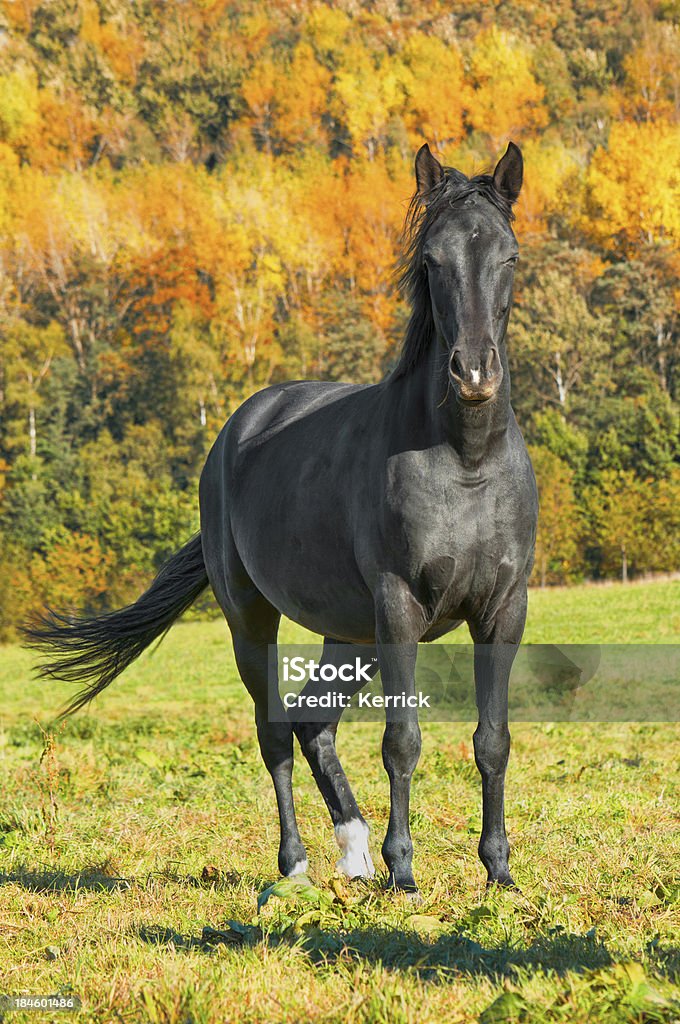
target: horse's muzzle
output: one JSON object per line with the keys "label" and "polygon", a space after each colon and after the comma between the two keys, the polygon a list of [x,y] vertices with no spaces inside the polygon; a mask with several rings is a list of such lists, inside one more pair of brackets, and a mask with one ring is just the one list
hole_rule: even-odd
{"label": "horse's muzzle", "polygon": [[493,398],[497,393],[503,378],[503,368],[496,347],[492,346],[483,359],[478,362],[476,366],[466,365],[468,361],[464,359],[459,349],[455,349],[451,354],[449,362],[449,375],[457,396],[464,404],[481,404]]}

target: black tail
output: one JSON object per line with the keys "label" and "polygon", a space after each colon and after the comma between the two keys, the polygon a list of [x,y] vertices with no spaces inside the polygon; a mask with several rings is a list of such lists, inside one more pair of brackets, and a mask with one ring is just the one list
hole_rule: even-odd
{"label": "black tail", "polygon": [[163,636],[178,617],[182,615],[208,585],[200,535],[199,533],[165,563],[149,588],[135,603],[115,612],[89,618],[75,618],[50,612],[25,629],[28,645],[55,658],[39,668],[39,676],[87,684],[74,698],[59,717],[64,717],[81,708],[103,690],[156,639]]}

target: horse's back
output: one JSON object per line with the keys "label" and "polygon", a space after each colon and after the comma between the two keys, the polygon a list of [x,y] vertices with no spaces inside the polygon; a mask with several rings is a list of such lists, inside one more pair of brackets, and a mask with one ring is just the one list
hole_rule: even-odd
{"label": "horse's back", "polygon": [[319,413],[331,414],[336,403],[365,390],[370,386],[345,383],[302,380],[273,385],[253,395],[234,412],[225,426],[232,443],[242,450],[252,444],[256,444],[309,419]]}
{"label": "horse's back", "polygon": [[265,451],[272,446],[267,443],[279,439],[278,449],[290,449],[291,461],[300,457],[299,442],[306,434],[317,446],[325,440],[320,431],[322,418],[327,422],[347,420],[346,400],[375,386],[333,382],[301,380],[272,385],[252,395],[234,411],[225,424],[211,449],[202,473],[201,486],[207,490],[211,481],[222,480],[225,475],[229,478],[240,471],[251,452]]}

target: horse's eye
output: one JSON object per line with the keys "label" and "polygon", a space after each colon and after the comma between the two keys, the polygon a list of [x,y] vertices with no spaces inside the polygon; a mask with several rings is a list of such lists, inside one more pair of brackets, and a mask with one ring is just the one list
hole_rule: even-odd
{"label": "horse's eye", "polygon": [[431,269],[440,266],[439,260],[436,255],[431,252],[430,250],[426,250],[423,254],[423,265]]}
{"label": "horse's eye", "polygon": [[517,263],[520,255],[515,255],[504,261],[504,266],[514,267]]}

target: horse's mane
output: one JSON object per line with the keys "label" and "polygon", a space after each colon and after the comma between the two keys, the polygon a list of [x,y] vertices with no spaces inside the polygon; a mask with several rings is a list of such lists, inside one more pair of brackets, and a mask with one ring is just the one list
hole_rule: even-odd
{"label": "horse's mane", "polygon": [[409,299],[412,310],[399,359],[390,376],[395,377],[408,373],[420,360],[429,347],[434,335],[434,325],[426,273],[423,264],[423,244],[428,231],[442,213],[453,204],[472,195],[480,195],[497,208],[509,223],[514,219],[511,202],[495,187],[492,175],[481,174],[468,178],[455,168],[445,167],[443,179],[425,196],[416,191],[409,204],[402,237],[403,253],[397,268],[399,286]]}

